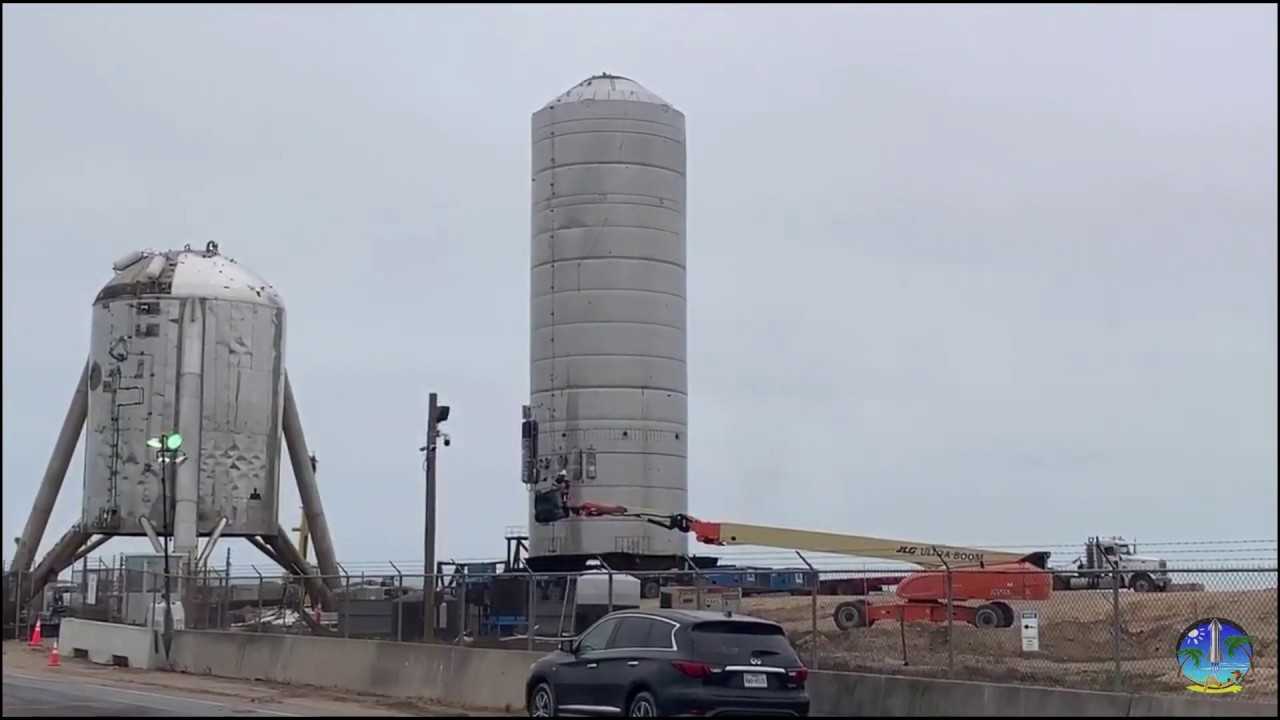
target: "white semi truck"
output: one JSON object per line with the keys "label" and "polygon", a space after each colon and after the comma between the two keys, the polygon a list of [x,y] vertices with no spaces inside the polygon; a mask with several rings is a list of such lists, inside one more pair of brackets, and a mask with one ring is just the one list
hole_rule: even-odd
{"label": "white semi truck", "polygon": [[1083,556],[1077,558],[1072,567],[1056,569],[1053,579],[1053,590],[1110,589],[1113,585],[1113,579],[1118,577],[1120,587],[1139,592],[1167,591],[1171,583],[1166,561],[1158,558],[1136,555],[1136,546],[1120,537],[1090,537],[1086,542]]}

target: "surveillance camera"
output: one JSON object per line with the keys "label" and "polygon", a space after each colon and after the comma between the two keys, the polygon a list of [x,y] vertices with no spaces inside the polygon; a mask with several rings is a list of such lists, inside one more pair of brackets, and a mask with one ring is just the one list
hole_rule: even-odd
{"label": "surveillance camera", "polygon": [[451,439],[447,436],[446,435],[443,442],[446,447],[447,447],[451,445]]}

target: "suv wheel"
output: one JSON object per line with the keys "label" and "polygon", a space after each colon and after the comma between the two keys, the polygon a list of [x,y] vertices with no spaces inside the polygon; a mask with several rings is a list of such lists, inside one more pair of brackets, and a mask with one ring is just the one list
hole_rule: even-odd
{"label": "suv wheel", "polygon": [[651,693],[643,691],[633,696],[629,704],[627,714],[628,717],[656,717],[659,715],[655,698]]}
{"label": "suv wheel", "polygon": [[556,707],[553,690],[548,683],[543,682],[538,684],[530,695],[528,710],[530,717],[552,717],[556,715]]}

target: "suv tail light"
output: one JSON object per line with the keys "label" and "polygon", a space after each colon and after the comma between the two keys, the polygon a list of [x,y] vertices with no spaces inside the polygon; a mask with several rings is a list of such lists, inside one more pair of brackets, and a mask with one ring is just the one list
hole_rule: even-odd
{"label": "suv tail light", "polygon": [[676,669],[686,676],[695,679],[701,679],[709,677],[712,673],[712,667],[706,663],[678,660],[671,662]]}
{"label": "suv tail light", "polygon": [[800,667],[800,668],[788,670],[787,674],[789,682],[793,685],[800,687],[803,687],[807,681],[808,671],[806,667]]}

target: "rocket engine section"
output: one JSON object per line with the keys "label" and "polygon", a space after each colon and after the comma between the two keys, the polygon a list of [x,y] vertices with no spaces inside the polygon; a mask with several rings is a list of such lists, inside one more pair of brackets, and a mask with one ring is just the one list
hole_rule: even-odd
{"label": "rocket engine section", "polygon": [[[278,528],[278,490],[284,387],[285,308],[275,289],[233,260],[219,254],[215,242],[204,249],[133,253],[114,263],[115,277],[98,293],[93,306],[82,523],[87,532],[111,535],[174,534],[175,552],[194,552],[198,535],[275,536]],[[147,445],[148,439],[178,431],[184,439],[178,463],[158,462],[157,451]]]}
{"label": "rocket engine section", "polygon": [[552,101],[532,116],[531,401],[523,429],[523,480],[530,490],[530,567],[537,569],[579,570],[589,559],[604,557],[614,569],[674,567],[688,547],[684,536],[632,519],[568,519],[545,525],[535,522],[536,494],[554,485],[567,489],[572,503],[588,501],[646,508],[670,514],[687,512],[687,411],[685,235],[685,119],[681,112],[631,79],[611,75],[593,76]]}

